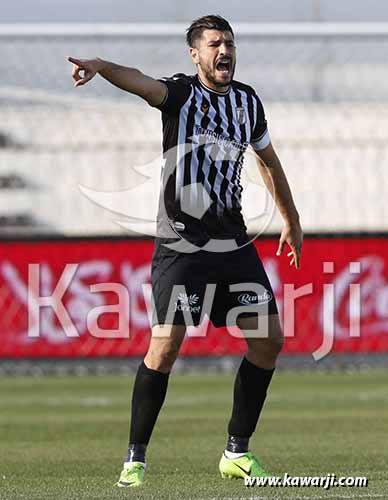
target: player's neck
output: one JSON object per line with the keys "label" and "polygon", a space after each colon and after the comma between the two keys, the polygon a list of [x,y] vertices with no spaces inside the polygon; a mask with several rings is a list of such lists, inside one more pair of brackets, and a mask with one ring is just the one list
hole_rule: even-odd
{"label": "player's neck", "polygon": [[198,77],[200,81],[205,87],[218,93],[227,93],[230,87],[230,84],[223,86],[216,85],[215,83],[207,79],[205,76],[198,73]]}

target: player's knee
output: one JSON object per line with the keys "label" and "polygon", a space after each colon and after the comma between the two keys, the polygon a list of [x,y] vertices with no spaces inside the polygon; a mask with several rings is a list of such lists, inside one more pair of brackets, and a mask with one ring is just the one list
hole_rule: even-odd
{"label": "player's knee", "polygon": [[248,343],[248,351],[247,356],[250,361],[258,366],[265,368],[270,368],[274,366],[275,362],[283,347],[284,343],[284,338],[283,334],[280,329],[279,332],[273,333],[270,337],[261,339],[253,343]]}
{"label": "player's knee", "polygon": [[279,342],[272,339],[267,339],[261,343],[260,349],[256,348],[255,349],[249,348],[247,354],[247,358],[254,364],[263,368],[267,368],[267,364],[271,368],[278,356],[281,351],[282,346]]}
{"label": "player's knee", "polygon": [[146,358],[148,367],[154,370],[160,371],[165,373],[170,372],[179,353],[179,346],[174,344],[163,348],[162,349],[152,350],[148,352]]}
{"label": "player's knee", "polygon": [[279,355],[283,348],[284,344],[284,336],[281,327],[280,327],[273,332],[272,333],[268,339],[268,350],[270,351],[270,355],[272,355],[275,359]]}
{"label": "player's knee", "polygon": [[277,355],[282,351],[284,344],[284,336],[282,330],[280,330],[273,336],[268,339],[270,343],[272,351]]}

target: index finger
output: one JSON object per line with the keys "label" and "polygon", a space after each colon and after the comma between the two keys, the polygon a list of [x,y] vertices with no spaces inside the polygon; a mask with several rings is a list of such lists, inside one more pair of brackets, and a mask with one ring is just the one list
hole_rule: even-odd
{"label": "index finger", "polygon": [[82,61],[78,59],[74,58],[70,56],[67,56],[67,60],[72,63],[78,65],[82,65]]}

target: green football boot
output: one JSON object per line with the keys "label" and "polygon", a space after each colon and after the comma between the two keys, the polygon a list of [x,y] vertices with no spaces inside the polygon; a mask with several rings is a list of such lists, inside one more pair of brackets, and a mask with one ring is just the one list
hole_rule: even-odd
{"label": "green football boot", "polygon": [[114,485],[120,487],[135,487],[139,486],[144,482],[145,470],[145,465],[140,462],[130,462],[126,463],[120,475],[119,481]]}
{"label": "green football boot", "polygon": [[223,453],[219,464],[219,468],[222,478],[233,478],[235,479],[240,478],[242,479],[250,477],[271,477],[264,469],[257,458],[250,452],[247,452],[246,454],[236,459],[229,459]]}

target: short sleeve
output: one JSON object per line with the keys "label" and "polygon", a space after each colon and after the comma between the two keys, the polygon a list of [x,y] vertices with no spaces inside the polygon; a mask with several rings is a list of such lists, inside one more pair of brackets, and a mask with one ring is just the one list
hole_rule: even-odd
{"label": "short sleeve", "polygon": [[258,96],[254,93],[253,98],[254,111],[255,115],[254,127],[252,132],[251,141],[251,146],[256,150],[262,150],[266,148],[270,143],[270,137],[268,129],[267,121],[265,115],[264,109],[261,101]]}
{"label": "short sleeve", "polygon": [[162,103],[155,107],[164,113],[173,116],[178,116],[181,109],[189,97],[192,89],[190,82],[188,82],[186,76],[178,74],[170,78],[163,78],[159,80],[165,84],[167,88],[167,93]]}

